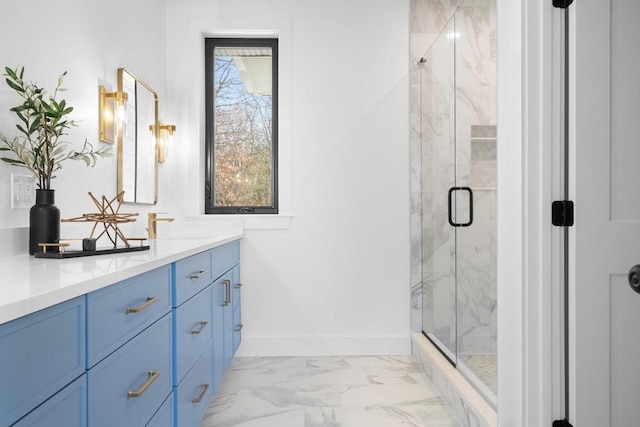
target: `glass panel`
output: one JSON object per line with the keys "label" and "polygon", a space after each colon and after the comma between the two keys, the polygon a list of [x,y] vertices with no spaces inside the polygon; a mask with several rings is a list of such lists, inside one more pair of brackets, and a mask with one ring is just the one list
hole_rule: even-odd
{"label": "glass panel", "polygon": [[[430,48],[420,65],[421,87],[422,183],[423,331],[487,400],[496,405],[497,386],[496,269],[496,200],[496,73],[495,0],[465,0]],[[464,226],[453,227],[448,220]]]}
{"label": "glass panel", "polygon": [[215,174],[214,203],[215,207],[232,206],[273,206],[273,170],[272,69],[272,49],[268,47],[215,47],[214,92],[215,103],[214,124],[214,168]]}
{"label": "glass panel", "polygon": [[455,232],[448,222],[448,190],[454,186],[455,174],[454,127],[454,58],[453,51],[454,39],[446,36],[454,30],[452,21],[436,40],[425,57],[426,62],[421,64],[422,178],[423,278],[423,329],[429,338],[436,342],[444,353],[455,363],[456,345],[456,327],[455,250]]}
{"label": "glass panel", "polygon": [[[455,14],[455,75],[456,95],[455,128],[456,186],[470,187],[473,192],[473,223],[468,227],[456,228],[456,274],[457,356],[458,368],[465,373],[487,398],[494,403],[497,392],[496,357],[496,283],[496,225],[496,74],[494,0],[466,0]],[[458,191],[456,205],[458,222],[466,222],[470,215],[469,195],[467,191]]]}

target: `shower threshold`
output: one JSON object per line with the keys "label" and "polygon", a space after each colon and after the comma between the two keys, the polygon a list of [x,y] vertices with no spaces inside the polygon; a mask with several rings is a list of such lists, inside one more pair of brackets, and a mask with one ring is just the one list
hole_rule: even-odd
{"label": "shower threshold", "polygon": [[450,363],[427,337],[421,333],[413,333],[412,334],[412,352],[453,412],[464,427],[497,427],[497,414],[495,409],[470,383],[458,369]]}

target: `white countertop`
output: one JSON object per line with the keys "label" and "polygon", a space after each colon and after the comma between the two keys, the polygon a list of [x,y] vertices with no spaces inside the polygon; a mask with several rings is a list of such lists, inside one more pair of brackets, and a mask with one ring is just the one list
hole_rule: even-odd
{"label": "white countertop", "polygon": [[174,238],[153,240],[149,241],[150,249],[144,251],[63,259],[47,259],[24,255],[0,259],[0,325],[20,317],[71,299],[178,260],[241,238],[243,233],[228,233],[209,238]]}

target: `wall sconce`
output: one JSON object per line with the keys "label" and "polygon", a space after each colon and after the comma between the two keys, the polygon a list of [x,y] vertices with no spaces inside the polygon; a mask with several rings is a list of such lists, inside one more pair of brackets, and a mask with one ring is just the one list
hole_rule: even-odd
{"label": "wall sconce", "polygon": [[[122,125],[126,117],[126,110],[128,95],[126,92],[107,92],[105,87],[101,85],[99,88],[99,140],[108,143],[114,143],[118,132],[122,130]],[[113,99],[115,102],[108,102],[108,99]]]}
{"label": "wall sconce", "polygon": [[[176,130],[176,125],[165,124],[159,123],[158,140],[158,163],[165,163],[167,158],[173,154],[174,142],[174,134]],[[163,131],[167,133],[165,135]]]}

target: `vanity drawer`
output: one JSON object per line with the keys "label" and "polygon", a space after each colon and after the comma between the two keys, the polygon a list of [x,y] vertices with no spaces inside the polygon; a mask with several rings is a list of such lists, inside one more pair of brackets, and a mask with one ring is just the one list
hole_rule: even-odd
{"label": "vanity drawer", "polygon": [[[158,409],[171,391],[171,313],[167,315],[88,371],[88,420],[91,427],[133,426],[144,426]],[[138,392],[138,396],[131,394]]]}
{"label": "vanity drawer", "polygon": [[212,283],[212,277],[211,251],[207,251],[178,261],[174,265],[174,272],[175,276],[174,281],[175,288],[174,295],[173,307],[177,307],[192,296]]}
{"label": "vanity drawer", "polygon": [[173,427],[174,411],[174,405],[173,394],[172,392],[159,409],[148,423],[146,427]]}
{"label": "vanity drawer", "polygon": [[165,314],[170,311],[171,293],[171,268],[167,265],[116,284],[91,293],[87,295],[87,326],[88,330],[87,351],[88,368],[94,365]]}
{"label": "vanity drawer", "polygon": [[175,310],[175,326],[174,330],[175,350],[174,356],[176,371],[174,374],[174,384],[178,383],[186,373],[197,357],[201,353],[205,346],[210,346],[213,336],[212,314],[213,298],[212,286],[211,285],[187,301]]}
{"label": "vanity drawer", "polygon": [[213,268],[213,279],[217,279],[232,268],[239,263],[239,241],[234,241],[212,249],[213,254],[212,258]]}
{"label": "vanity drawer", "polygon": [[182,382],[175,388],[176,410],[176,426],[185,427],[197,427],[201,419],[213,396],[212,377],[212,355],[211,346],[209,346],[200,355],[195,364],[187,374]]}
{"label": "vanity drawer", "polygon": [[9,322],[0,326],[0,426],[6,426],[16,421],[85,372],[85,298],[82,296]]}
{"label": "vanity drawer", "polygon": [[54,426],[75,427],[85,427],[87,424],[86,414],[87,414],[86,398],[87,394],[86,381],[86,376],[83,375],[64,388],[28,415],[11,427],[50,427]]}

